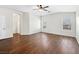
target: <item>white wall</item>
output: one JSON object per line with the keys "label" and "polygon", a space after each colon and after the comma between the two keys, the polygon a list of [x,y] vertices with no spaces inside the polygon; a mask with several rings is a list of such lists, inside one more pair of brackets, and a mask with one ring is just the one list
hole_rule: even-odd
{"label": "white wall", "polygon": [[[6,23],[7,29],[8,37],[13,37],[13,33],[17,32],[14,30],[16,30],[15,26],[16,28],[16,21],[13,20],[13,15],[16,14],[20,15],[20,29],[19,33],[23,35],[33,34],[36,33],[40,32],[40,18],[39,17],[27,12],[23,12],[10,9],[6,8],[0,8],[0,16],[5,16],[6,17],[6,21],[7,25]],[[16,17],[15,16],[15,18],[16,18]]]}
{"label": "white wall", "polygon": [[76,12],[76,35],[78,35],[79,37],[79,12]]}
{"label": "white wall", "polygon": [[32,34],[37,33],[41,31],[40,26],[41,26],[40,23],[41,25],[40,21],[40,17],[38,16],[36,16],[30,13],[29,16],[30,16],[29,19],[30,17],[29,22],[29,34]]}
{"label": "white wall", "polygon": [[6,8],[0,8],[0,16],[5,16],[6,20],[7,32],[8,37],[6,38],[14,36],[13,35],[13,30],[14,32],[13,27],[13,13],[16,13],[21,15],[22,13],[22,12],[10,9]]}
{"label": "white wall", "polygon": [[76,14],[76,38],[79,44],[79,11],[77,11]]}
{"label": "white wall", "polygon": [[21,34],[23,35],[27,35],[36,33],[40,32],[40,18],[39,17],[34,15],[30,13],[25,12],[24,14],[23,12],[23,20],[21,20]]}
{"label": "white wall", "polygon": [[23,19],[21,21],[21,35],[28,35],[29,33],[29,13],[23,13]]}
{"label": "white wall", "polygon": [[[53,14],[42,17],[43,22],[47,22],[47,28],[45,29],[42,28],[43,30],[41,31],[55,34],[70,36],[73,36],[74,38],[75,34],[75,30],[76,32],[75,27],[75,13],[57,13]],[[13,31],[14,33],[13,26],[13,13],[16,13],[20,15],[21,17],[21,25],[20,23],[21,29],[21,34],[24,35],[32,34],[40,32],[41,30],[41,26],[40,28],[41,22],[40,24],[41,20],[40,22],[40,17],[34,15],[29,13],[26,13],[18,11],[5,8],[0,8],[0,16],[5,16],[7,21],[6,20],[7,26],[7,28],[8,36],[11,37],[13,36]],[[63,17],[65,16],[68,15],[72,17],[72,30],[71,31],[69,30],[63,30],[62,28],[62,23],[63,25],[62,21],[63,23]]]}
{"label": "white wall", "polygon": [[[76,27],[75,23],[76,25],[75,21],[76,21],[75,17],[75,13],[73,12],[74,13],[70,12],[66,12],[62,13],[57,13],[49,15],[43,16],[41,20],[42,20],[43,24],[42,25],[42,31],[45,32],[55,34],[62,35],[75,37],[76,33]],[[63,30],[63,17],[65,16],[70,16],[71,18],[71,30]],[[46,22],[46,28],[44,30],[43,26]]]}

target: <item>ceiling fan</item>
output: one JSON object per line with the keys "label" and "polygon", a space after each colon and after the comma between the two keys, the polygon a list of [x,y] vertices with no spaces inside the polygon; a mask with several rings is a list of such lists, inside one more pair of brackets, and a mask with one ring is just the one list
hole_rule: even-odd
{"label": "ceiling fan", "polygon": [[38,8],[32,10],[44,11],[51,12],[46,9],[50,7],[49,6],[37,5],[36,7]]}

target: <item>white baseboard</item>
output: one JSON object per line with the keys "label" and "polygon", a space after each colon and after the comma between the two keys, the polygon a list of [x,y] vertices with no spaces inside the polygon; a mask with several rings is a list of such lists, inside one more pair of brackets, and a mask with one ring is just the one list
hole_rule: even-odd
{"label": "white baseboard", "polygon": [[40,33],[38,32],[33,32],[29,33],[25,33],[27,34],[23,33],[19,33],[22,35],[31,35],[36,33]]}
{"label": "white baseboard", "polygon": [[5,37],[0,37],[0,40],[13,37],[12,33],[11,35],[9,35]]}
{"label": "white baseboard", "polygon": [[75,36],[69,35],[68,35],[57,33],[45,32],[43,33],[46,33],[53,34],[65,36],[72,37],[77,37],[74,35]]}

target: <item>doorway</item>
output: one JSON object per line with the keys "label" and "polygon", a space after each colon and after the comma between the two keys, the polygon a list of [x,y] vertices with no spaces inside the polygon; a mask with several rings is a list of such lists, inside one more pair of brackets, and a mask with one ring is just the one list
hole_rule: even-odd
{"label": "doorway", "polygon": [[20,15],[16,13],[14,13],[13,16],[13,34],[18,33],[20,34]]}

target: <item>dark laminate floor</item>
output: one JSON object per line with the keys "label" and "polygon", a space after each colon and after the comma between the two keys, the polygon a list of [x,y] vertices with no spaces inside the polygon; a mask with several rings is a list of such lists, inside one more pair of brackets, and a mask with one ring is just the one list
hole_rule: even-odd
{"label": "dark laminate floor", "polygon": [[22,53],[25,54],[23,53],[29,54],[27,53],[32,54],[45,54],[50,53],[48,54],[52,53],[50,54],[54,53],[55,54],[64,53],[68,54],[73,53],[79,53],[79,46],[75,38],[62,36],[49,34],[43,33],[38,33],[36,34],[35,34],[27,36],[22,36],[18,34],[15,34],[13,38],[9,39],[3,40],[0,41],[0,53],[20,53],[18,54]]}

